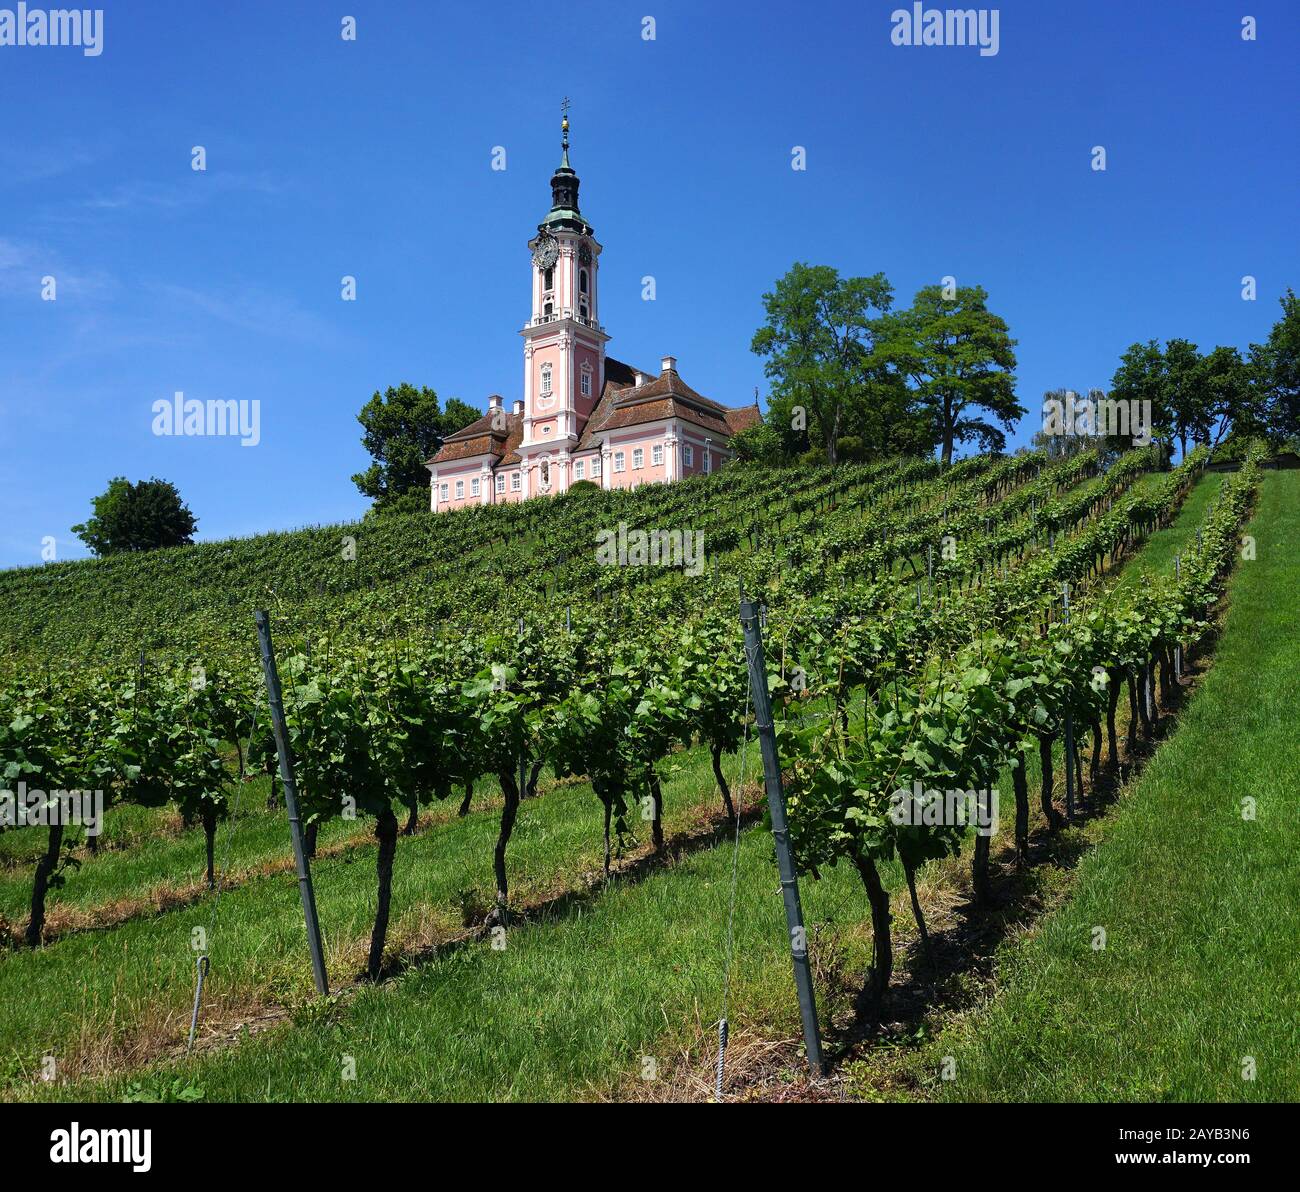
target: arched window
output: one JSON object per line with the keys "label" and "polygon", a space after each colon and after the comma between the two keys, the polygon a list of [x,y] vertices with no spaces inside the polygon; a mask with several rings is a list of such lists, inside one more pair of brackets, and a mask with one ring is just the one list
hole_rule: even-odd
{"label": "arched window", "polygon": [[580,271],[580,292],[585,295],[589,292],[589,283],[587,270],[584,269]]}
{"label": "arched window", "polygon": [[544,273],[544,290],[548,292],[554,290],[554,272],[553,267],[546,269]]}
{"label": "arched window", "polygon": [[540,480],[542,485],[548,485],[550,481],[549,468],[549,461],[543,460],[540,465]]}

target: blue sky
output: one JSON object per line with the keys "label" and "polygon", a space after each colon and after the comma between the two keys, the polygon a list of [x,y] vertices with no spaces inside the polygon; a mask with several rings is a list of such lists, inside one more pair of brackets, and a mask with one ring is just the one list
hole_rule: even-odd
{"label": "blue sky", "polygon": [[[603,246],[600,298],[612,354],[649,370],[670,352],[690,385],[730,405],[766,390],[760,361],[748,351],[765,289],[796,260],[831,264],[848,273],[886,272],[901,301],[946,275],[984,286],[1018,340],[1020,400],[1031,406],[1047,388],[1107,386],[1119,352],[1133,340],[1184,335],[1205,347],[1263,339],[1286,285],[1299,285],[1297,113],[1300,7],[1290,0],[1132,2],[1015,0],[999,5],[999,51],[891,45],[891,3],[600,2],[459,4],[342,0],[337,4],[106,0],[103,51],[0,45],[0,443],[0,567],[39,562],[42,538],[55,536],[60,559],[85,553],[70,531],[113,475],[165,477],[180,486],[206,539],[357,517],[366,506],[349,478],[367,464],[354,415],[374,390],[405,379],[482,406],[490,392],[520,396],[530,236],[549,205],[548,176],[558,160],[558,101],[572,97],[572,162],[582,178],[582,207]],[[180,389],[189,397],[261,401],[261,443],[152,435],[152,403]],[[358,301],[340,301],[342,276],[357,277]],[[1258,278],[1258,301],[1241,300],[1242,276]],[[357,17],[357,41],[340,38],[342,15]],[[1258,19],[1257,41],[1241,40],[1245,12]],[[1107,148],[1107,171],[1091,170],[1092,146]],[[657,278],[657,301],[641,300],[642,276]],[[190,169],[194,145],[206,147],[207,172]],[[807,171],[789,168],[794,145],[806,147]],[[45,275],[57,278],[57,301],[40,299]],[[491,170],[493,147],[505,146],[507,170]],[[644,15],[655,16],[656,40],[641,38]]]}

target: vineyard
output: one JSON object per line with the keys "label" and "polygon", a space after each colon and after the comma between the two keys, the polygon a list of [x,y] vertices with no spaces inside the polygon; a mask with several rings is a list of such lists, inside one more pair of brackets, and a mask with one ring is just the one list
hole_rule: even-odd
{"label": "vineyard", "polygon": [[[928,874],[961,858],[974,915],[998,915],[997,873],[1039,864],[1034,837],[1058,838],[1101,804],[1180,702],[1184,674],[1208,641],[1261,484],[1260,451],[1220,482],[1203,447],[1165,471],[1160,453],[974,456],[947,468],[923,459],[809,470],[741,467],[671,485],[374,521],[0,574],[0,757],[6,787],[34,792],[102,791],[108,804],[102,833],[37,822],[0,831],[0,999],[0,1086],[8,1096],[104,1096],[197,1083],[232,1099],[367,1096],[294,1067],[312,1032],[337,1035],[345,1013],[394,1029],[425,999],[459,1002],[457,1028],[471,1039],[502,1016],[530,1014],[569,1075],[524,1080],[518,1095],[572,1096],[600,1063],[607,1083],[632,1078],[643,1052],[592,1034],[605,1017],[625,1024],[641,1049],[688,992],[693,1016],[713,1019],[746,955],[782,938],[770,836],[759,821],[762,772],[739,602],[756,601],[793,857],[816,923],[830,903],[863,947],[849,981],[857,1022],[887,1016],[901,936],[931,950],[922,893]],[[272,722],[254,628],[254,610],[267,609],[333,996],[314,1000]],[[583,952],[622,956],[606,923],[646,948],[583,1015],[481,994],[488,972],[519,991]],[[637,882],[669,903],[692,900],[707,966],[676,981],[672,947],[643,908],[635,929],[612,925]],[[592,529],[702,534],[704,565],[599,562]],[[445,1096],[515,1095],[507,1043],[457,1050]],[[1011,843],[937,811],[947,792],[1005,792]],[[1133,560],[1214,484],[1171,568],[1135,576]],[[733,1000],[753,1021],[790,1012],[788,951],[780,1009],[738,975]],[[813,930],[808,948],[825,998],[835,948]],[[914,792],[910,818],[897,817],[897,791]]]}

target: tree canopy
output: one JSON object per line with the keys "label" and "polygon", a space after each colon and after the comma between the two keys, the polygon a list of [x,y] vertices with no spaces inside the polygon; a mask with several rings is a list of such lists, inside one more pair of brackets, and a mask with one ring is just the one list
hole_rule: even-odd
{"label": "tree canopy", "polygon": [[926,419],[945,465],[951,462],[954,445],[974,439],[985,450],[1001,450],[1005,445],[1005,434],[1026,411],[1015,398],[1015,344],[1005,320],[987,309],[987,292],[981,287],[955,287],[951,293],[935,284],[919,290],[911,307],[883,319],[880,329],[880,355],[911,383],[911,403]]}
{"label": "tree canopy", "polygon": [[71,528],[97,556],[191,544],[198,523],[173,484],[156,478],[133,483],[120,476],[111,480],[106,491],[92,501],[93,512],[86,522]]}
{"label": "tree canopy", "polygon": [[424,464],[441,446],[445,438],[481,417],[480,411],[453,397],[443,408],[434,389],[403,383],[391,386],[382,394],[376,391],[357,416],[364,430],[362,442],[373,461],[368,469],[352,477],[360,492],[372,500],[376,511],[384,511],[395,505],[410,505],[412,500],[401,501],[404,495],[429,488],[429,474]]}

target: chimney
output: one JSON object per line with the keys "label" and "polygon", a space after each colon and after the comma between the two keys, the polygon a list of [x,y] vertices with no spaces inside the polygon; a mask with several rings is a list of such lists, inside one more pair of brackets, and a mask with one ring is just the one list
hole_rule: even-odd
{"label": "chimney", "polygon": [[524,401],[521,399],[515,399],[513,403],[513,408],[512,413],[516,416],[521,416],[524,411]]}
{"label": "chimney", "polygon": [[645,375],[638,370],[635,374],[634,383],[634,388],[640,388],[643,384],[645,380]]}
{"label": "chimney", "polygon": [[663,356],[661,363],[661,375],[671,372],[676,372],[676,359],[672,356]]}
{"label": "chimney", "polygon": [[497,393],[489,396],[489,412],[499,410],[502,405],[502,398]]}

